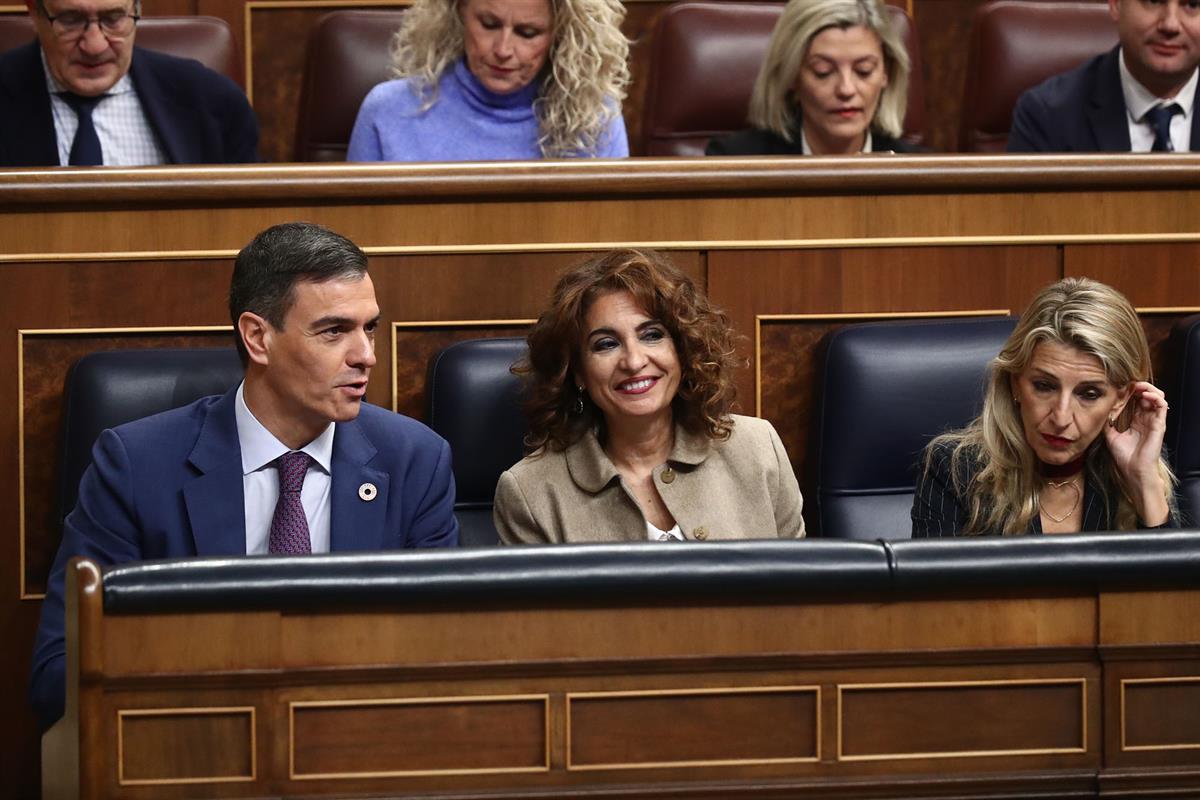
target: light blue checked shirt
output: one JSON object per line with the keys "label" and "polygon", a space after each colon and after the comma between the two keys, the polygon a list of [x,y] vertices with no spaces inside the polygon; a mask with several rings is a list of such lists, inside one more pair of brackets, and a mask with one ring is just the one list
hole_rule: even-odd
{"label": "light blue checked shirt", "polygon": [[[128,166],[157,165],[166,163],[166,157],[146,117],[130,77],[127,73],[114,85],[97,105],[93,113],[93,120],[101,145],[104,166]],[[46,65],[45,54],[41,55],[49,94],[56,133],[60,165],[67,165],[71,148],[78,125],[77,115],[58,94],[66,90],[56,81]]]}

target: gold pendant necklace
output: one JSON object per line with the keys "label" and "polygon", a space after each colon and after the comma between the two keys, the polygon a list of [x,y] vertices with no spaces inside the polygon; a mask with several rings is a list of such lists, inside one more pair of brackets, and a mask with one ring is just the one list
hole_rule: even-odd
{"label": "gold pendant necklace", "polygon": [[1038,498],[1040,511],[1050,518],[1054,523],[1060,524],[1070,517],[1075,511],[1081,500],[1081,492],[1076,483],[1076,478],[1073,477],[1067,480],[1059,482],[1047,480],[1047,485],[1057,489],[1061,489],[1069,486],[1075,492],[1075,498],[1067,512],[1060,517],[1057,517],[1048,510],[1041,502],[1040,492]]}

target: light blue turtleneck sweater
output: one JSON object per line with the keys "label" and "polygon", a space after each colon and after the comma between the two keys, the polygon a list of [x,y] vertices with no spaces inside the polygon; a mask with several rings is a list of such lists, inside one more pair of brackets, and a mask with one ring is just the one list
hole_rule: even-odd
{"label": "light blue turtleneck sweater", "polygon": [[[393,80],[375,86],[365,99],[359,111],[349,145],[347,161],[454,161],[529,160],[542,158],[537,144],[538,128],[532,105],[536,98],[538,86],[536,81],[514,93],[501,96],[484,89],[461,59],[440,78],[438,99],[431,108],[421,113],[419,100],[406,79]],[[595,156],[609,158],[628,157],[628,145],[622,117],[618,114],[601,140]]]}

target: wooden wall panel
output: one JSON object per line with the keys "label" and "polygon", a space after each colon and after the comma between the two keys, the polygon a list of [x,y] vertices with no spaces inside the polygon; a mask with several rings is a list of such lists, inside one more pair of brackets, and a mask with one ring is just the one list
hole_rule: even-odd
{"label": "wooden wall panel", "polygon": [[799,763],[819,760],[819,690],[812,686],[768,689],[647,691],[632,693],[601,693],[568,695],[569,735],[568,770],[679,766],[729,766],[735,763]]}
{"label": "wooden wall panel", "polygon": [[433,774],[459,775],[463,774],[548,771],[548,696],[511,698],[501,697],[484,698],[462,697],[358,701],[338,700],[292,703],[292,775],[293,779],[357,778]]}
{"label": "wooden wall panel", "polygon": [[1088,752],[1087,729],[1087,679],[1083,677],[1076,679],[962,682],[958,683],[839,686],[839,758],[843,760],[877,760],[925,757],[952,758],[1004,755],[1082,754]]}
{"label": "wooden wall panel", "polygon": [[131,709],[118,710],[117,768],[119,785],[166,786],[188,783],[220,783],[234,781],[253,781],[255,777],[255,710],[251,708]]}

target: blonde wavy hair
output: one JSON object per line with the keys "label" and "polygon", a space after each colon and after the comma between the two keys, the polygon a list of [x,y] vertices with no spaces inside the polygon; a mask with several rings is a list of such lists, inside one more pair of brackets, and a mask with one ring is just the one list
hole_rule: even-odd
{"label": "blonde wavy hair", "polygon": [[[1098,358],[1111,385],[1124,388],[1134,382],[1153,378],[1147,338],[1134,309],[1121,293],[1102,283],[1084,278],[1066,278],[1043,289],[1033,300],[997,357],[991,361],[982,414],[965,428],[936,437],[928,446],[925,467],[928,471],[935,450],[951,447],[951,471],[956,493],[970,497],[968,520],[964,533],[983,534],[999,531],[1005,535],[1023,534],[1038,511],[1038,494],[1043,485],[1036,456],[1027,442],[1011,380],[1025,370],[1037,346],[1045,341],[1072,347]],[[1113,498],[1105,491],[1105,512],[1112,519],[1111,503],[1116,502],[1115,524],[1119,530],[1136,530],[1138,521],[1131,495],[1114,463],[1101,433],[1085,452],[1085,472],[1095,486],[1116,487]],[[1175,511],[1175,476],[1160,455],[1158,468],[1166,487],[1166,504]],[[1128,428],[1136,403],[1127,403],[1115,425],[1121,430]],[[964,486],[973,464],[981,467]]]}
{"label": "blonde wavy hair", "polygon": [[871,126],[874,130],[896,138],[902,134],[907,100],[910,60],[900,34],[893,26],[881,0],[790,0],[784,8],[771,36],[764,61],[755,82],[749,108],[749,123],[755,127],[773,132],[791,143],[798,128],[797,109],[792,92],[812,39],[825,29],[861,26],[874,32],[880,39],[888,81],[884,88]]}
{"label": "blonde wavy hair", "polygon": [[[625,13],[620,0],[549,0],[553,19],[553,37],[534,107],[539,126],[539,147],[544,158],[554,158],[596,154],[610,123],[620,114],[629,81],[628,56],[629,42],[619,29]],[[416,0],[405,14],[404,22],[391,41],[393,76],[409,79],[420,100],[422,111],[432,107],[438,100],[438,84],[442,74],[464,55],[464,35],[459,0]]]}

